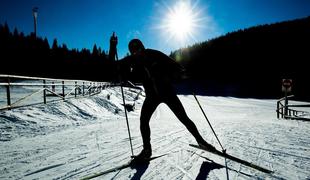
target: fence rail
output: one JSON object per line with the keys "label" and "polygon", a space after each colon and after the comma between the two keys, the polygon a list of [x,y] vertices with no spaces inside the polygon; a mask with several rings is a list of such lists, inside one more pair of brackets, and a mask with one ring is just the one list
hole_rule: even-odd
{"label": "fence rail", "polygon": [[[104,89],[112,84],[108,82],[98,82],[82,80],[55,79],[50,78],[32,77],[25,76],[7,75],[0,75],[0,95],[5,96],[0,98],[1,101],[0,110],[7,110],[15,108],[33,105],[40,104],[44,103],[45,104],[52,102],[73,98],[94,95],[100,93]],[[36,98],[36,100],[41,99],[39,102],[29,102],[25,104],[24,102],[37,95],[43,96],[42,98]],[[16,92],[12,92],[13,88]],[[12,97],[15,95],[15,98]],[[7,99],[5,100],[1,100],[2,99]]]}
{"label": "fence rail", "polygon": [[291,108],[301,108],[301,107],[305,108],[310,107],[310,104],[288,104],[288,100],[294,97],[293,95],[285,97],[284,97],[278,100],[277,103],[277,108],[276,110],[277,114],[277,118],[292,119],[301,120],[305,120],[309,121],[310,119],[310,118],[304,117],[310,114],[308,111],[305,111],[293,109]]}

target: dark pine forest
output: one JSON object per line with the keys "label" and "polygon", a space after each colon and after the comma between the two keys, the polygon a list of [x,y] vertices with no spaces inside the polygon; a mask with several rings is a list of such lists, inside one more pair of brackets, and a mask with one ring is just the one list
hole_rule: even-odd
{"label": "dark pine forest", "polygon": [[[191,87],[198,84],[195,88],[201,93],[208,95],[247,97],[264,98],[278,98],[282,96],[281,87],[281,81],[285,78],[293,79],[293,93],[297,99],[306,100],[310,100],[309,69],[308,61],[310,58],[310,50],[309,46],[310,38],[310,17],[271,24],[261,25],[245,29],[235,31],[219,37],[171,52],[170,56],[182,64],[187,70],[189,77],[186,83],[191,83]],[[55,38],[51,46],[46,38],[36,37],[34,34],[26,35],[16,29],[10,30],[7,23],[0,25],[0,74],[21,75],[41,77],[69,79],[79,79],[101,81],[112,81],[115,77],[115,69],[106,52],[99,47],[94,45],[92,50],[86,49],[68,49],[65,43],[60,45]]]}
{"label": "dark pine forest", "polygon": [[46,38],[36,37],[33,32],[29,35],[24,35],[24,32],[19,32],[16,28],[11,32],[6,22],[4,25],[0,25],[0,62],[1,66],[0,70],[0,74],[19,75],[54,78],[69,79],[81,79],[85,80],[108,81],[111,79],[111,74],[113,73],[110,67],[111,63],[108,58],[107,53],[95,44],[94,45],[92,50],[84,48],[80,50],[76,49],[68,49],[66,44],[59,45],[57,39],[54,39],[51,46]]}
{"label": "dark pine forest", "polygon": [[171,53],[172,57],[182,63],[186,68],[193,80],[198,81],[205,94],[213,95],[264,98],[278,98],[284,95],[281,91],[282,79],[287,78],[293,80],[292,93],[297,99],[310,100],[310,69],[308,64],[310,59],[310,17],[272,24],[261,25],[229,33],[223,36],[190,46]]}

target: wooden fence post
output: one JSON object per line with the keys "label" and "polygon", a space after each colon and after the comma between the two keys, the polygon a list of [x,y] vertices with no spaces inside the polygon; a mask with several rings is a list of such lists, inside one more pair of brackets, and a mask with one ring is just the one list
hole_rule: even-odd
{"label": "wooden fence post", "polygon": [[283,105],[281,107],[281,118],[284,118]]}
{"label": "wooden fence post", "polygon": [[75,99],[77,96],[77,81],[75,81]]}
{"label": "wooden fence post", "polygon": [[84,97],[85,94],[85,82],[83,82],[83,84],[82,91]]}
{"label": "wooden fence post", "polygon": [[7,81],[6,89],[7,93],[7,104],[9,111],[11,109],[10,106],[11,108],[11,103],[10,88],[10,80],[8,76]]}
{"label": "wooden fence post", "polygon": [[43,101],[45,105],[46,103],[46,87],[45,83],[46,85],[46,80],[43,80],[43,89],[44,87],[43,94]]}
{"label": "wooden fence post", "polygon": [[277,117],[279,120],[279,102],[277,102]]}
{"label": "wooden fence post", "polygon": [[284,116],[285,114],[284,118],[286,119],[288,115],[288,102],[287,91],[285,91],[285,98],[284,111]]}
{"label": "wooden fence post", "polygon": [[63,100],[65,100],[65,90],[64,81],[62,81],[62,90]]}

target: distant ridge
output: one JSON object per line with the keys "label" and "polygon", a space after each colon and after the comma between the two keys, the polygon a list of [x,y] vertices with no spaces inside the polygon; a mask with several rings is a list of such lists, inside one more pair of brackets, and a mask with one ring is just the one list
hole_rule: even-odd
{"label": "distant ridge", "polygon": [[219,37],[200,43],[195,44],[187,48],[180,49],[172,53],[171,56],[183,64],[187,69],[192,79],[198,80],[206,82],[206,91],[214,95],[228,95],[246,97],[251,97],[272,98],[281,96],[281,79],[286,78],[293,79],[293,93],[298,97],[302,99],[310,99],[309,94],[310,90],[308,69],[305,62],[310,59],[309,48],[307,45],[310,41],[310,16],[304,18],[270,24],[261,25],[231,32]]}

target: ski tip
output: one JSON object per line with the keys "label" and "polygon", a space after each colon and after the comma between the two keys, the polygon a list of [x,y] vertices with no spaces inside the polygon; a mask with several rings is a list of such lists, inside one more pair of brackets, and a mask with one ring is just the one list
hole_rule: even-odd
{"label": "ski tip", "polygon": [[200,148],[200,146],[196,144],[189,144],[189,146],[196,147]]}

